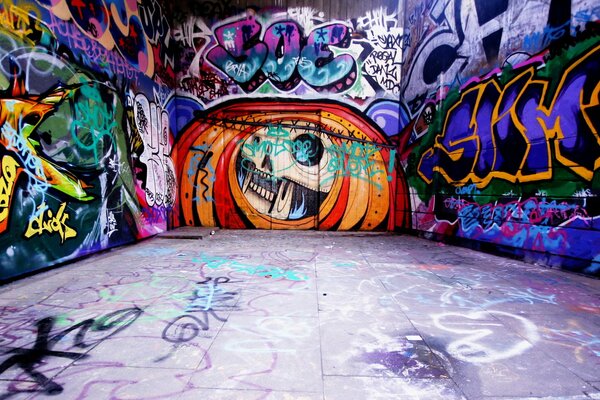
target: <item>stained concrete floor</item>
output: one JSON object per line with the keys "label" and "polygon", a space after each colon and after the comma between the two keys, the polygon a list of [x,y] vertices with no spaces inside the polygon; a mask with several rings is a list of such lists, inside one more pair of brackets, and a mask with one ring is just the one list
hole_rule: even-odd
{"label": "stained concrete floor", "polygon": [[600,399],[600,280],[406,236],[379,234],[265,231],[230,231],[184,228],[129,246],[110,251],[0,287],[0,400],[56,397],[62,399],[433,399]]}

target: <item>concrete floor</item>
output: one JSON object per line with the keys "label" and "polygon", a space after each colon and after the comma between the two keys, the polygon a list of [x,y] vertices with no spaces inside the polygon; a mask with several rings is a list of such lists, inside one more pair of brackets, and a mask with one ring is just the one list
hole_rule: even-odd
{"label": "concrete floor", "polygon": [[412,237],[381,234],[263,231],[229,231],[183,228],[129,247],[118,249],[0,287],[0,400],[56,397],[62,399],[423,399],[507,399],[511,398],[600,399],[600,280],[540,267]]}

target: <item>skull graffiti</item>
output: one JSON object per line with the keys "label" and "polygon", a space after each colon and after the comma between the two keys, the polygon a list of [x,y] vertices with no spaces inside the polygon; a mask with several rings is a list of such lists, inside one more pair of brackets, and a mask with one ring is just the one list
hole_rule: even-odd
{"label": "skull graffiti", "polygon": [[433,122],[435,111],[435,107],[433,104],[429,104],[424,107],[423,112],[423,116],[424,120],[427,125],[431,125]]}
{"label": "skull graffiti", "polygon": [[334,180],[334,173],[328,166],[331,158],[328,149],[333,144],[326,135],[319,133],[316,124],[308,123],[292,128],[284,128],[280,125],[261,127],[244,141],[237,161],[238,181],[243,194],[256,211],[280,220],[297,219],[316,215],[322,202],[330,191]]}

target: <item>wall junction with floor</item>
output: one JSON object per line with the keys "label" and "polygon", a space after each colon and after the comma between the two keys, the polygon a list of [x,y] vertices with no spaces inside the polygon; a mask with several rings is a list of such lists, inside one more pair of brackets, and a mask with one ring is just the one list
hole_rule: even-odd
{"label": "wall junction with floor", "polygon": [[0,281],[187,225],[233,228],[410,231],[437,240],[446,240],[596,276],[600,275],[599,137],[600,5],[592,0],[463,0],[320,2],[320,7],[265,2],[199,1],[188,4],[162,4],[154,0],[129,1],[107,0],[10,0],[0,4]]}

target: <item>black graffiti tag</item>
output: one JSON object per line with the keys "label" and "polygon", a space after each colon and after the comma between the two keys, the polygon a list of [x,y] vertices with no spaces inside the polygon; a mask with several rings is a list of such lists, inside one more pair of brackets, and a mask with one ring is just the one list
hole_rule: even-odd
{"label": "black graffiti tag", "polygon": [[208,277],[198,283],[192,295],[190,304],[185,309],[186,314],[182,314],[167,324],[162,333],[162,337],[165,341],[176,344],[184,343],[193,339],[199,335],[200,331],[208,331],[210,328],[209,315],[221,322],[226,322],[227,318],[220,317],[216,312],[228,310],[234,307],[238,299],[238,292],[225,291],[221,289],[219,285],[228,283],[232,283],[228,277],[218,277],[216,278]]}
{"label": "black graffiti tag", "polygon": [[190,314],[181,315],[167,325],[163,331],[162,336],[164,340],[173,343],[185,343],[197,337],[201,330],[206,331],[210,328],[208,316],[211,315],[217,320],[222,322],[226,322],[227,318],[222,318],[217,315],[214,310],[200,311],[202,319]]}
{"label": "black graffiti tag", "polygon": [[[12,348],[4,347],[3,355],[11,355],[0,364],[0,375],[13,366],[19,367],[31,377],[42,389],[45,394],[56,395],[63,391],[62,387],[37,370],[38,366],[48,357],[56,357],[76,360],[89,357],[85,352],[59,351],[52,350],[62,339],[70,333],[76,331],[72,346],[81,349],[86,349],[98,344],[128,327],[144,312],[138,307],[132,307],[107,314],[96,319],[87,319],[63,330],[52,336],[50,335],[56,321],[55,317],[43,318],[36,323],[37,329],[37,336],[32,348]],[[4,399],[13,394],[8,393],[0,398]]]}

